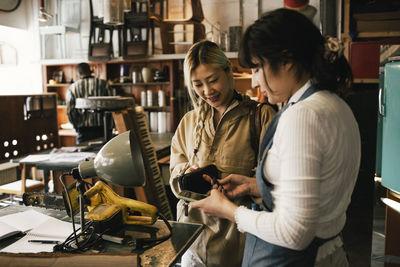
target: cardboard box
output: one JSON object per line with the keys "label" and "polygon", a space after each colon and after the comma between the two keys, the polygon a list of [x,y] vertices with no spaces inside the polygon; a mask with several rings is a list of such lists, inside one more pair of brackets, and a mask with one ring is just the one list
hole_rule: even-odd
{"label": "cardboard box", "polygon": [[372,41],[358,42],[350,42],[350,51],[349,62],[353,71],[353,75],[355,79],[379,79],[380,53],[380,45],[387,44],[400,44],[400,39],[395,39],[393,40]]}

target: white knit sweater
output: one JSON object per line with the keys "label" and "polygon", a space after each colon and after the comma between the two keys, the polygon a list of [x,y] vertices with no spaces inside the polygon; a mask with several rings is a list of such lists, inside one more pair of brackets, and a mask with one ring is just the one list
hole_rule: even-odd
{"label": "white knit sweater", "polygon": [[[264,168],[264,174],[274,186],[272,193],[274,204],[273,212],[259,212],[250,210],[243,207],[238,208],[235,214],[237,224],[240,231],[248,232],[268,242],[293,249],[300,250],[308,246],[314,237],[329,238],[339,233],[345,224],[346,212],[356,180],[359,168],[361,153],[360,137],[357,123],[350,108],[343,100],[333,93],[326,91],[320,91],[289,107],[281,116]],[[320,247],[317,257],[317,261],[332,252],[338,246],[342,245],[340,238],[336,238]],[[296,102],[311,84],[307,83],[290,98],[289,102]]]}

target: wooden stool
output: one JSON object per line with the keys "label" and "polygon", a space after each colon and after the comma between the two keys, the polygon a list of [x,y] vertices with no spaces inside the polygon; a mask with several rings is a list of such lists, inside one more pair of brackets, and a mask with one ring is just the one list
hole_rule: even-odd
{"label": "wooden stool", "polygon": [[[155,16],[150,16],[152,25],[152,31],[154,31],[154,27],[159,27],[161,35],[162,49],[164,54],[174,54],[179,46],[182,46],[186,48],[199,41],[206,38],[205,27],[201,22],[203,21],[204,17],[200,0],[190,0],[191,4],[192,15],[188,18],[176,19],[161,19]],[[183,34],[182,40],[178,40],[177,35],[179,34]],[[183,30],[176,30],[175,27],[179,26],[183,27]],[[192,31],[185,29],[189,26],[193,27]],[[184,48],[182,52],[187,53]]]}

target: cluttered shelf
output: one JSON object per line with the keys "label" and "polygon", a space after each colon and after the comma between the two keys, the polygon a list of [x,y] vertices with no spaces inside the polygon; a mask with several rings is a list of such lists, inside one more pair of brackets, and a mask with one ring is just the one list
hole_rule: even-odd
{"label": "cluttered shelf", "polygon": [[128,83],[110,83],[111,86],[145,86],[164,85],[168,85],[171,83],[168,81],[164,82],[146,82]]}
{"label": "cluttered shelf", "polygon": [[69,86],[73,83],[58,83],[54,84],[46,84],[47,87],[60,87]]}
{"label": "cluttered shelf", "polygon": [[[136,60],[130,59],[132,60],[125,60],[121,57],[117,57],[103,63],[112,63],[124,61],[129,62],[136,62],[145,60],[148,61],[172,60],[182,60],[185,58],[186,54],[157,54],[153,55],[150,55],[146,57],[136,59]],[[84,58],[80,59],[44,59],[39,62],[43,65],[62,65],[69,64],[76,65],[82,62],[88,62],[87,58]],[[226,56],[231,59],[232,58],[237,58],[238,54],[238,52],[225,52]]]}

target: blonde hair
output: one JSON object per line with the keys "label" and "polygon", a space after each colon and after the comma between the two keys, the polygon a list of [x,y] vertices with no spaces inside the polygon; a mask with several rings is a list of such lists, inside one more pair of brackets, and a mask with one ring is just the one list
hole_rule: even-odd
{"label": "blonde hair", "polygon": [[190,98],[195,109],[199,108],[204,101],[195,93],[191,79],[192,72],[201,64],[207,65],[224,70],[228,76],[230,82],[229,86],[233,91],[234,83],[231,64],[229,60],[226,56],[224,52],[213,42],[207,40],[203,40],[194,44],[189,50],[185,58],[184,63],[184,76],[185,84],[187,87]]}
{"label": "blonde hair", "polygon": [[[219,68],[225,71],[229,80],[229,87],[234,91],[234,82],[231,63],[219,46],[213,42],[207,40],[203,40],[194,44],[189,50],[184,61],[184,79],[194,108],[197,114],[197,119],[195,129],[195,147],[191,161],[192,161],[196,154],[200,145],[202,130],[204,127],[204,122],[207,114],[211,108],[203,99],[196,94],[191,79],[192,73],[200,64],[209,65],[215,68]],[[194,162],[189,163],[194,165]]]}

